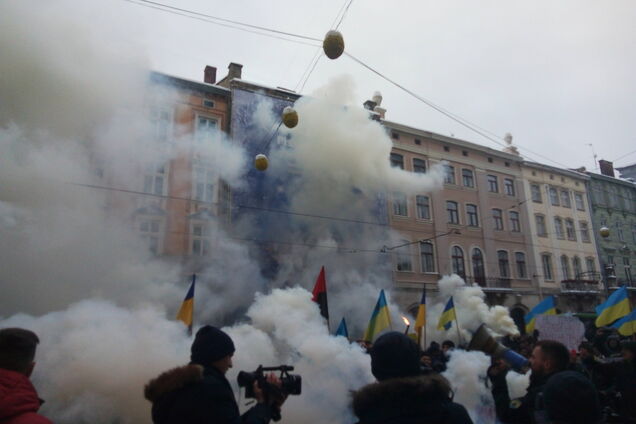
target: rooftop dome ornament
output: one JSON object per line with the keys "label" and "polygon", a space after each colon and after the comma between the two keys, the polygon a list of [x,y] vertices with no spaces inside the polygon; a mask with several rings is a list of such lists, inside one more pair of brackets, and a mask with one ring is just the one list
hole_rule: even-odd
{"label": "rooftop dome ornament", "polygon": [[255,168],[259,171],[265,171],[268,167],[268,159],[266,155],[262,154],[257,154],[254,160],[254,164]]}
{"label": "rooftop dome ornament", "polygon": [[282,116],[282,120],[286,127],[289,128],[293,128],[297,126],[299,120],[298,113],[292,107],[288,106],[283,109]]}
{"label": "rooftop dome ornament", "polygon": [[327,32],[327,33],[323,41],[323,49],[326,56],[331,59],[336,59],[342,55],[344,51],[344,40],[342,35],[339,31],[331,30]]}

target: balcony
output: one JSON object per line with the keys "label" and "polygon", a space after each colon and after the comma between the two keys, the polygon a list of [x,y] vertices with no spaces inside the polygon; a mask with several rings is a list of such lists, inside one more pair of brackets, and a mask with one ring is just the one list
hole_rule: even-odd
{"label": "balcony", "polygon": [[561,280],[561,291],[563,294],[582,295],[596,295],[600,293],[601,289],[600,284],[599,286],[600,280],[598,279],[594,279],[581,278],[577,279]]}
{"label": "balcony", "polygon": [[511,278],[491,277],[466,277],[465,280],[467,284],[476,284],[482,287],[486,291],[511,291]]}

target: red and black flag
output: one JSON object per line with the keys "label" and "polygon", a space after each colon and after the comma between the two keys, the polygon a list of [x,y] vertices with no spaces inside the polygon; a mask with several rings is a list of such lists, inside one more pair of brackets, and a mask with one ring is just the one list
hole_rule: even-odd
{"label": "red and black flag", "polygon": [[327,295],[326,283],[325,272],[324,266],[323,266],[316,281],[313,291],[313,296],[312,300],[318,304],[320,309],[321,315],[329,322]]}

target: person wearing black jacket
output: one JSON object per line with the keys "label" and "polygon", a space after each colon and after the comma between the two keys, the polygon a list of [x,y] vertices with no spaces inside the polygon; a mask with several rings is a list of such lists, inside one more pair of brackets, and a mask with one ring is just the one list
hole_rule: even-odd
{"label": "person wearing black jacket", "polygon": [[378,381],[363,387],[353,394],[352,407],[361,424],[421,424],[425,423],[446,424],[472,424],[472,420],[463,406],[452,401],[452,393],[449,382],[442,376],[433,372],[422,374],[419,348],[413,340],[399,332],[389,332],[379,337],[370,350],[372,372]]}
{"label": "person wearing black jacket", "polygon": [[[152,404],[152,419],[154,424],[202,424],[206,423],[225,424],[267,424],[285,400],[281,398],[276,399],[268,398],[255,381],[254,390],[257,404],[241,416],[233,391],[224,374],[232,367],[232,356],[235,350],[231,338],[224,332],[212,326],[204,326],[197,333],[191,348],[191,364],[164,372],[145,386],[144,395]],[[271,385],[280,383],[274,376],[268,376]]]}
{"label": "person wearing black jacket", "polygon": [[502,423],[531,424],[539,422],[547,422],[546,412],[543,406],[542,395],[544,387],[551,376],[558,372],[566,370],[569,364],[569,353],[567,348],[557,341],[543,340],[536,343],[529,360],[532,372],[530,379],[530,384],[525,395],[520,398],[511,400],[509,394],[505,376],[508,370],[507,364],[501,362],[489,368],[488,374],[492,384],[492,392],[495,403],[497,417]]}

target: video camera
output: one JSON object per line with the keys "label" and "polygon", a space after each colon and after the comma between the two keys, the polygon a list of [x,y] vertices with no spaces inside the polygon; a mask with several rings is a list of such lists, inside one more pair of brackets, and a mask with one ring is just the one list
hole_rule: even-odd
{"label": "video camera", "polygon": [[[301,375],[289,374],[289,372],[294,370],[294,366],[282,365],[275,367],[264,367],[260,365],[255,371],[251,372],[240,371],[237,377],[238,386],[245,388],[245,394],[246,398],[255,398],[253,385],[255,381],[258,382],[258,386],[263,390],[266,396],[273,393],[282,392],[282,395],[301,395]],[[279,388],[268,383],[264,372],[280,371],[281,388]]]}

